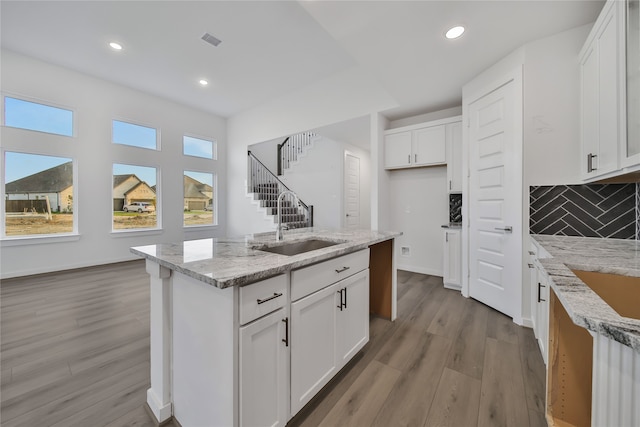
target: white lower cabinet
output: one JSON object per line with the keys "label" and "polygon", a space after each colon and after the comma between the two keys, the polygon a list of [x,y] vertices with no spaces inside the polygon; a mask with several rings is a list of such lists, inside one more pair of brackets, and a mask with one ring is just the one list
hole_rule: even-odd
{"label": "white lower cabinet", "polygon": [[546,272],[538,260],[541,256],[541,250],[536,244],[532,242],[529,251],[529,259],[531,298],[531,317],[534,334],[538,342],[545,365],[547,364],[548,358],[549,318],[549,285]]}
{"label": "white lower cabinet", "polygon": [[342,368],[369,340],[369,270],[367,269],[336,284],[339,288],[336,294],[337,295],[338,303],[336,307],[337,315],[336,325],[337,329],[336,336],[337,363],[338,369]]}
{"label": "white lower cabinet", "polygon": [[288,376],[289,358],[288,325],[289,321],[285,307],[239,328],[239,340],[240,362],[239,374],[240,392],[240,426],[284,426],[288,420],[288,392],[289,387]]}
{"label": "white lower cabinet", "polygon": [[369,269],[362,271],[292,303],[291,310],[291,416],[295,415],[369,340]]}
{"label": "white lower cabinet", "polygon": [[446,229],[444,233],[444,261],[443,282],[445,288],[460,290],[462,284],[461,275],[462,271],[461,262],[462,253],[461,248],[461,229]]}
{"label": "white lower cabinet", "polygon": [[333,376],[338,370],[335,359],[336,347],[335,333],[336,329],[336,296],[337,285],[332,285],[291,304],[291,320],[292,324],[291,339],[291,416],[295,415]]}

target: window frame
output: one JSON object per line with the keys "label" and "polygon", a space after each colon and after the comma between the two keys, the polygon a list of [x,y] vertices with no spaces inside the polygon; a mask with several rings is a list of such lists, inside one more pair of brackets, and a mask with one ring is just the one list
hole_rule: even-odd
{"label": "window frame", "polygon": [[[110,191],[110,208],[111,228],[110,232],[112,236],[123,235],[133,235],[158,234],[163,231],[162,224],[162,216],[161,179],[161,169],[159,165],[141,164],[133,164],[129,162],[120,162],[114,159],[111,162]],[[114,224],[113,195],[113,188],[114,168],[115,164],[127,166],[153,168],[156,172],[156,200],[155,205],[156,223],[155,227],[143,228],[117,229],[114,228]]]}
{"label": "window frame", "polygon": [[[187,230],[192,230],[198,228],[205,228],[218,226],[218,221],[219,213],[218,215],[217,178],[217,172],[213,171],[195,170],[199,168],[191,168],[190,170],[186,170],[186,168],[183,168],[183,181],[186,174],[186,172],[190,172],[208,174],[212,174],[212,203],[213,221],[208,224],[202,224],[186,225],[184,222],[184,211],[182,216],[183,218],[183,228]],[[184,184],[183,186],[183,190],[182,197],[184,205]]]}
{"label": "window frame", "polygon": [[[2,127],[19,130],[20,131],[35,132],[46,135],[50,135],[56,137],[68,138],[73,139],[77,138],[78,130],[77,110],[67,105],[43,99],[5,91],[0,91],[0,100],[2,103],[0,110],[0,123]],[[72,126],[71,125],[72,135],[67,135],[45,131],[12,126],[6,124],[6,98],[10,98],[22,101],[46,106],[71,112]]]}
{"label": "window frame", "polygon": [[[146,124],[141,122],[128,119],[121,118],[115,117],[111,117],[110,136],[110,141],[113,146],[127,147],[137,149],[145,150],[153,152],[159,152],[163,150],[161,144],[162,140],[161,135],[161,129],[158,127],[150,124]],[[121,123],[155,130],[155,136],[156,148],[150,148],[134,145],[119,143],[115,142],[114,137],[114,123],[116,121]]]}
{"label": "window frame", "polygon": [[[203,159],[209,161],[218,161],[217,144],[217,140],[212,137],[206,137],[200,136],[193,134],[188,133],[184,133],[182,140],[182,155],[188,158]],[[212,156],[211,158],[193,155],[184,153],[184,149],[185,137],[210,142],[212,145]]]}
{"label": "window frame", "polygon": [[[36,151],[19,151],[3,148],[0,151],[1,158],[0,160],[4,173],[0,174],[0,211],[5,213],[5,219],[0,222],[0,240],[3,246],[15,246],[23,244],[57,243],[61,241],[78,240],[80,236],[78,224],[79,212],[79,205],[78,196],[79,192],[78,183],[78,160],[72,156],[68,157],[57,154],[47,153]],[[6,193],[6,152],[12,153],[63,158],[67,158],[71,160],[72,164],[73,207],[72,218],[73,224],[72,231],[64,233],[16,235],[10,236],[6,235],[6,202],[7,198]]]}

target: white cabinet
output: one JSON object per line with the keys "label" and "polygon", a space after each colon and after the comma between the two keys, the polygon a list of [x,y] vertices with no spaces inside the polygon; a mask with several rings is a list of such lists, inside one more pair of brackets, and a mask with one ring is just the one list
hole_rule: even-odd
{"label": "white cabinet", "polygon": [[461,229],[445,229],[444,236],[444,263],[443,282],[445,288],[460,290],[462,285],[461,276],[461,255]]}
{"label": "white cabinet", "polygon": [[336,360],[336,341],[335,337],[336,329],[337,292],[339,287],[334,284],[291,304],[291,413],[293,417],[338,371]]}
{"label": "white cabinet", "polygon": [[447,152],[446,156],[447,160],[447,191],[450,193],[462,193],[462,187],[463,176],[462,165],[462,121],[453,123],[447,125],[446,134],[446,146]]}
{"label": "white cabinet", "polygon": [[406,167],[411,166],[412,142],[412,135],[410,131],[404,132],[386,135],[384,144],[385,160],[385,169],[395,168]]}
{"label": "white cabinet", "polygon": [[369,270],[367,269],[336,284],[338,288],[337,294],[338,303],[336,307],[337,313],[336,328],[336,364],[340,370],[369,340]]}
{"label": "white cabinet", "polygon": [[529,259],[528,266],[530,270],[531,310],[531,316],[534,333],[540,348],[544,363],[547,364],[548,357],[549,301],[549,288],[548,277],[545,270],[539,262],[539,258],[542,257],[541,250],[536,244],[532,242],[529,251]]}
{"label": "white cabinet", "polygon": [[288,420],[289,390],[288,375],[289,347],[288,324],[289,320],[285,308],[281,308],[275,312],[239,328],[239,348],[240,356],[239,379],[240,400],[239,405],[241,426],[284,426]]}
{"label": "white cabinet", "polygon": [[291,365],[290,391],[291,397],[290,416],[293,416],[320,391],[343,366],[369,341],[369,274],[368,265],[369,251],[365,250],[293,271],[291,275],[291,293],[293,301],[291,305],[291,346],[290,361]]}
{"label": "white cabinet", "polygon": [[442,164],[446,163],[446,126],[442,125],[423,128],[412,131],[412,138],[413,166],[424,166]]}
{"label": "white cabinet", "polygon": [[387,169],[443,165],[447,164],[447,142],[454,137],[449,135],[457,131],[455,127],[450,127],[449,123],[460,122],[460,116],[426,123],[398,128],[385,131],[384,149],[385,167]]}
{"label": "white cabinet", "polygon": [[624,2],[610,0],[606,3],[587,40],[580,54],[581,80],[581,156],[580,161],[583,180],[588,180],[619,170],[619,148],[625,136],[623,115],[625,110],[625,99],[623,91],[624,61]]}

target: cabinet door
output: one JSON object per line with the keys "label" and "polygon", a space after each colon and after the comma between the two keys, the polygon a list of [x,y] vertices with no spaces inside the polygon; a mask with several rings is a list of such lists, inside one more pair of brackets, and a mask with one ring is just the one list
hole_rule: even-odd
{"label": "cabinet door", "polygon": [[412,135],[410,131],[406,131],[387,135],[385,137],[384,148],[385,168],[392,168],[407,167],[412,164],[411,150],[412,146]]}
{"label": "cabinet door", "polygon": [[336,359],[336,293],[338,288],[336,283],[291,304],[291,416],[295,415],[337,372]]}
{"label": "cabinet door", "polygon": [[588,50],[581,63],[582,85],[581,140],[581,161],[580,161],[583,178],[588,178],[596,173],[592,168],[598,168],[591,157],[598,155],[598,69],[597,51],[593,47]]}
{"label": "cabinet door", "polygon": [[338,288],[336,293],[337,327],[336,335],[337,343],[337,366],[340,370],[369,340],[369,270],[367,269],[337,283]]}
{"label": "cabinet door", "polygon": [[462,187],[463,174],[462,167],[462,122],[447,124],[446,132],[447,148],[447,191],[450,193],[462,193]]}
{"label": "cabinet door", "polygon": [[413,131],[413,162],[414,166],[446,164],[446,125],[439,125],[420,129]]}
{"label": "cabinet door", "polygon": [[548,356],[548,324],[549,290],[545,273],[538,271],[538,281],[537,285],[538,287],[536,319],[536,328],[538,332],[537,336],[544,363],[547,364]]}
{"label": "cabinet door", "polygon": [[240,372],[240,426],[284,426],[288,419],[288,363],[287,321],[285,308],[263,317],[245,326],[239,328]]}
{"label": "cabinet door", "polygon": [[446,230],[444,234],[444,268],[443,281],[446,288],[454,289],[458,290],[461,289],[461,235],[459,230]]}

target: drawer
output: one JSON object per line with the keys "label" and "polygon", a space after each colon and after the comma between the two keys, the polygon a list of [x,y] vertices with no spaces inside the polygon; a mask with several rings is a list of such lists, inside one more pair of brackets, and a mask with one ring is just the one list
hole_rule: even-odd
{"label": "drawer", "polygon": [[245,324],[284,306],[287,302],[288,297],[287,286],[287,275],[283,274],[239,288],[240,316],[240,325]]}
{"label": "drawer", "polygon": [[313,265],[292,271],[291,276],[291,299],[294,301],[363,270],[369,268],[369,249],[365,249],[360,251],[352,253]]}

